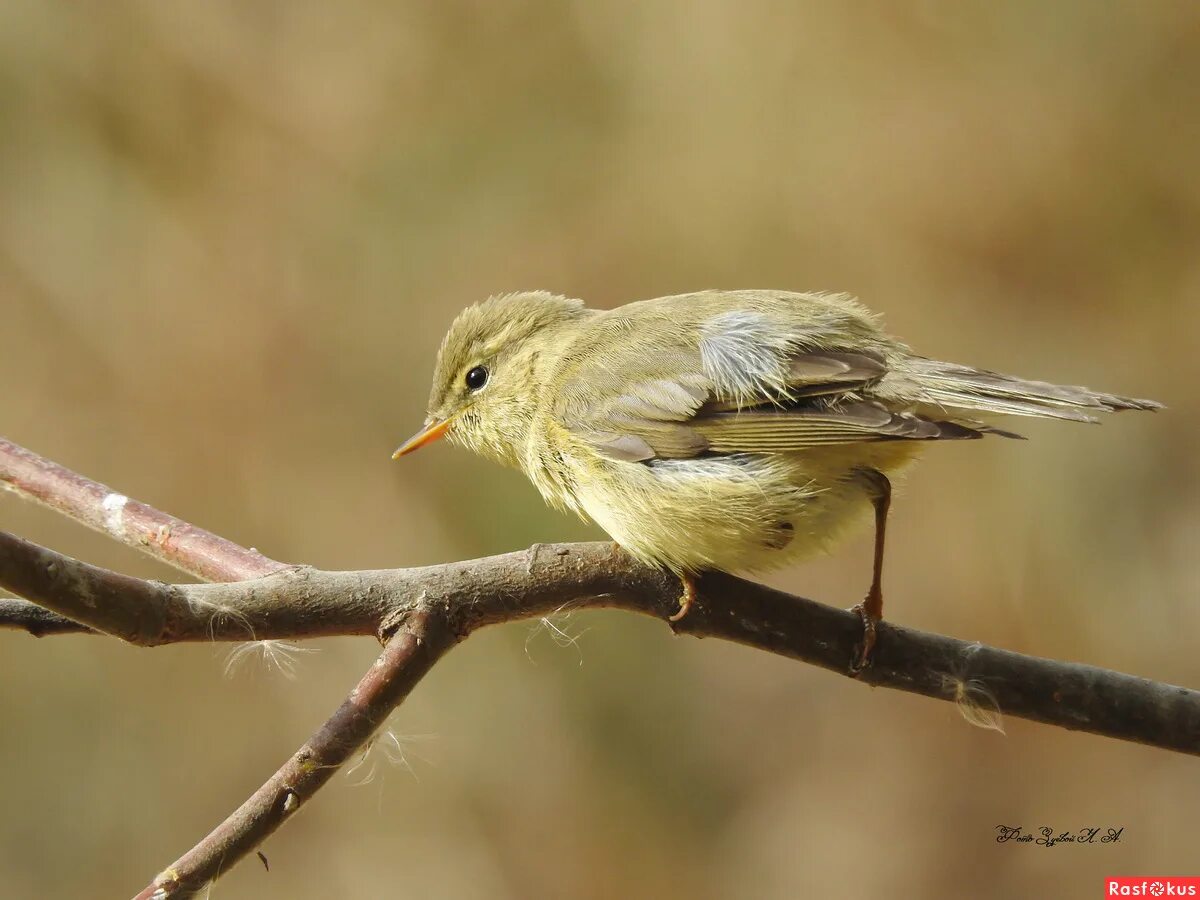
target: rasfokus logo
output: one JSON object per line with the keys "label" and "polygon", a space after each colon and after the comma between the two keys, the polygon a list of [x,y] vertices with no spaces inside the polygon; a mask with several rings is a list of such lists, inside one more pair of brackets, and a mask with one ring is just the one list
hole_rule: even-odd
{"label": "rasfokus logo", "polygon": [[1124,876],[1106,878],[1104,897],[1147,897],[1151,898],[1170,897],[1200,897],[1200,876]]}

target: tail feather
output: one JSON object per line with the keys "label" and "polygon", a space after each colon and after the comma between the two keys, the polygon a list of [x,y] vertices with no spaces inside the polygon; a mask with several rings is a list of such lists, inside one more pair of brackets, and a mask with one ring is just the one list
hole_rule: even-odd
{"label": "tail feather", "polygon": [[1149,400],[1130,398],[1095,391],[1079,386],[1066,386],[1017,378],[985,370],[922,358],[912,359],[914,377],[921,395],[920,401],[940,406],[994,413],[1053,418],[1087,422],[1098,422],[1093,413],[1112,412],[1126,410],[1154,410],[1162,408],[1162,404]]}

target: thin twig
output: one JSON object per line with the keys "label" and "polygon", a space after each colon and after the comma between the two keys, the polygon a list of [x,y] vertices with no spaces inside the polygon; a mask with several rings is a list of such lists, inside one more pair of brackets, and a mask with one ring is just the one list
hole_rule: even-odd
{"label": "thin twig", "polygon": [[[74,619],[76,631],[108,633],[140,646],[199,641],[233,641],[377,634],[389,605],[380,602],[381,580],[375,572],[322,573],[320,590],[310,590],[309,579],[317,571],[306,567],[287,567],[260,578],[217,584],[169,584],[132,578],[63,555],[0,531],[0,584],[59,616],[49,620],[32,615],[28,605],[16,600],[0,604],[0,629],[22,627],[40,635],[70,633],[71,629],[59,626],[59,617]],[[409,577],[386,579],[390,591],[412,591]]]}
{"label": "thin twig", "polygon": [[64,634],[94,634],[94,630],[28,601],[11,598],[2,598],[0,602],[0,629],[22,630],[36,637]]}
{"label": "thin twig", "polygon": [[391,712],[457,639],[444,625],[443,619],[418,608],[387,643],[378,659],[331,717],[289,760],[229,817],[137,894],[134,900],[164,900],[191,896],[254,850],[305,803],[381,727]]}
{"label": "thin twig", "polygon": [[124,495],[74,472],[10,441],[0,437],[0,485],[21,497],[39,503],[190,574],[208,581],[234,581],[261,576],[285,568],[285,564],[274,560]]}

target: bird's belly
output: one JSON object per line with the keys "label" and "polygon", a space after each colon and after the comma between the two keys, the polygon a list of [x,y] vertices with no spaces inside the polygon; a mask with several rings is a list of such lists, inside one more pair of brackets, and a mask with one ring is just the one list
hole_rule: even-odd
{"label": "bird's belly", "polygon": [[760,571],[793,562],[823,550],[865,518],[871,507],[867,484],[860,475],[864,467],[891,472],[914,456],[915,448],[897,445],[857,446],[853,454],[824,451],[803,454],[743,455],[684,460],[660,460],[650,464],[616,463],[582,481],[575,498],[589,516],[630,553],[644,561],[679,572],[718,569],[726,571]]}

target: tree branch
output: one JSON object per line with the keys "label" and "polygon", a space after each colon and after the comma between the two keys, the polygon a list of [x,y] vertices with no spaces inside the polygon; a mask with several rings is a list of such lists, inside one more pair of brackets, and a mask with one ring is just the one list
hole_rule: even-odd
{"label": "tree branch", "polygon": [[[0,584],[67,615],[82,605],[77,596],[113,598],[115,626],[99,604],[83,608],[94,628],[145,645],[202,640],[243,640],[247,637],[301,639],[327,635],[373,634],[382,637],[421,608],[461,638],[486,625],[549,615],[562,608],[616,608],[664,619],[676,608],[677,584],[673,578],[635,562],[606,543],[538,545],[528,551],[422,568],[334,572],[302,567],[243,582],[208,585],[168,585],[141,581],[83,563],[0,532]],[[1037,658],[883,622],[872,666],[857,678],[866,683],[953,701],[974,695],[989,698],[1006,715],[1200,755],[1200,692],[1081,664]],[[674,629],[679,633],[730,640],[846,675],[862,634],[858,615],[718,572],[700,578],[698,604]],[[54,578],[29,578],[24,569],[40,566],[53,568]]]}
{"label": "tree branch", "polygon": [[5,597],[0,599],[0,629],[21,630],[35,637],[64,634],[95,633],[92,629],[50,611],[36,604],[18,599]]}
{"label": "tree branch", "polygon": [[193,896],[219,875],[255,849],[322,786],[381,727],[389,714],[457,640],[444,626],[444,620],[417,608],[388,642],[379,658],[329,720],[265,783],[229,817],[137,894],[134,900],[157,900]]}
{"label": "tree branch", "polygon": [[211,581],[234,581],[261,576],[285,568],[285,564],[271,559],[124,495],[61,466],[10,441],[0,437],[0,486],[25,499],[39,503],[194,576]]}
{"label": "tree branch", "polygon": [[[254,580],[213,584],[167,584],[133,578],[96,567],[0,531],[0,584],[39,606],[74,621],[74,631],[103,632],[141,646],[200,641],[233,641],[376,634],[387,608],[374,593],[381,590],[409,593],[413,590],[406,570],[384,580],[375,572],[321,573],[319,590],[312,589],[308,581],[315,571],[307,567],[288,567]],[[47,621],[31,614],[27,604],[10,601],[0,607],[0,628],[24,627],[27,622],[44,633],[63,634],[72,631],[58,618]]]}
{"label": "tree branch", "polygon": [[[263,560],[273,573],[235,583],[168,585],[128,578],[0,533],[0,583],[39,605],[90,628],[147,646],[181,641],[298,638],[337,634],[374,634],[386,643],[382,656],[329,721],[236,812],[147,887],[138,897],[188,897],[254,848],[363,744],[440,656],[479,627],[550,614],[563,607],[614,608],[665,618],[677,608],[678,582],[670,576],[637,563],[608,544],[536,545],[528,551],[422,568],[335,573]],[[885,623],[881,624],[872,664],[857,680],[955,702],[981,701],[1008,715],[1200,756],[1200,692],[1080,664],[1041,659]],[[698,602],[675,631],[737,642],[847,675],[862,634],[858,615],[716,572],[700,579]],[[21,627],[38,634],[65,633],[61,619],[35,615],[28,604],[0,603],[0,627]],[[218,550],[198,556],[212,572],[236,565],[221,558],[229,542],[195,529],[204,536],[197,546]],[[198,560],[186,554],[176,560],[195,567]],[[61,508],[51,489],[47,505]]]}

